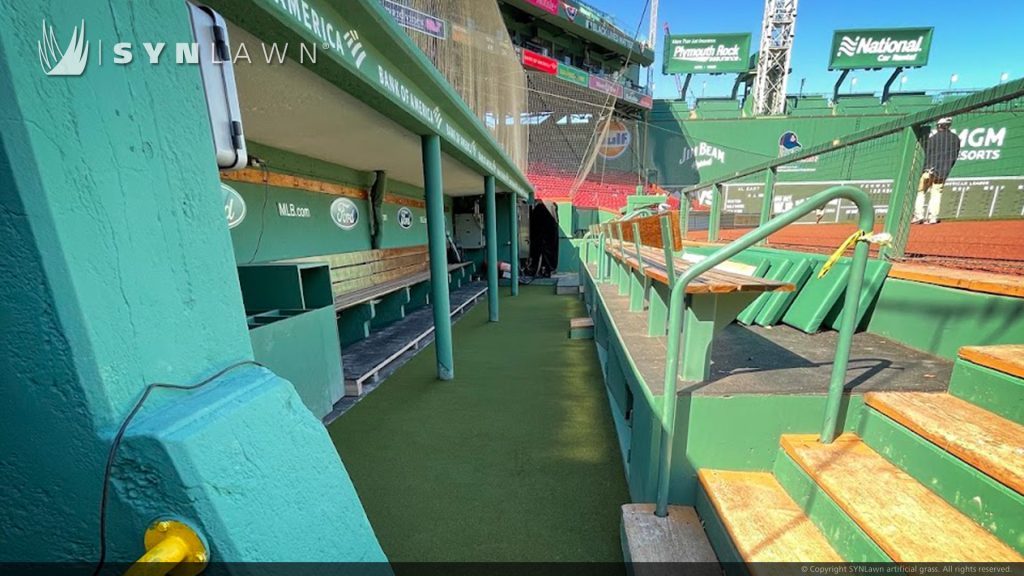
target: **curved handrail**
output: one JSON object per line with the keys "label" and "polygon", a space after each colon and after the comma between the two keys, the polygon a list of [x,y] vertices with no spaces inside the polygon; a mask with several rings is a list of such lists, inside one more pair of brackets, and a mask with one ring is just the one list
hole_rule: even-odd
{"label": "curved handrail", "polygon": [[[657,502],[655,513],[661,517],[667,516],[669,481],[677,399],[676,384],[680,368],[680,347],[682,323],[686,309],[685,293],[687,285],[702,274],[835,199],[844,198],[854,202],[859,212],[859,225],[861,230],[870,233],[874,223],[874,208],[867,193],[853,186],[836,186],[811,196],[804,202],[735,240],[687,269],[672,286],[669,307],[668,335],[660,452]],[[853,333],[856,327],[860,293],[868,255],[868,243],[861,241],[855,247],[853,264],[847,287],[839,332],[836,355],[831,376],[821,437],[823,442],[831,443],[835,438],[842,393]]]}

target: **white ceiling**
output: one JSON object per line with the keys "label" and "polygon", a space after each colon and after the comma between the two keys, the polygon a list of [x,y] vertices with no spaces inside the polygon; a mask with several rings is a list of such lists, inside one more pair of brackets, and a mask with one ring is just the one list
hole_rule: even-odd
{"label": "white ceiling", "polygon": [[[230,23],[229,36],[233,45],[244,42],[252,60],[251,64],[243,60],[234,65],[246,138],[266,145],[362,171],[386,170],[389,178],[421,187],[423,183],[420,138],[291,59],[282,64],[267,64],[258,38]],[[446,195],[455,196],[483,194],[482,176],[442,152],[443,179]],[[298,55],[291,46],[288,55]],[[321,65],[328,58],[321,53]]]}

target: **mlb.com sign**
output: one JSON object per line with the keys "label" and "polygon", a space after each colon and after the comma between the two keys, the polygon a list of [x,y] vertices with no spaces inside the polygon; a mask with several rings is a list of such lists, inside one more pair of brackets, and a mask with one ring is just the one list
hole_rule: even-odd
{"label": "mlb.com sign", "polygon": [[892,29],[839,30],[834,32],[829,70],[843,69],[886,68],[901,67],[905,68],[925,66],[928,61],[933,32],[933,28],[900,28]]}

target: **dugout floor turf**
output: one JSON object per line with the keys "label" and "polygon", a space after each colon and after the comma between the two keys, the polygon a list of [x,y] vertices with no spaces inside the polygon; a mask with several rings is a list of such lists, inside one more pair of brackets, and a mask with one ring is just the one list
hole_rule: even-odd
{"label": "dugout floor turf", "polygon": [[454,326],[456,380],[449,382],[436,381],[433,344],[394,374],[381,386],[328,428],[356,488],[383,549],[392,562],[621,562],[619,535],[620,506],[629,501],[623,467],[593,341],[567,339],[569,319],[586,314],[578,298],[552,295],[553,287],[523,287],[518,298],[507,297],[508,288],[501,288],[501,322],[489,325],[485,300]]}

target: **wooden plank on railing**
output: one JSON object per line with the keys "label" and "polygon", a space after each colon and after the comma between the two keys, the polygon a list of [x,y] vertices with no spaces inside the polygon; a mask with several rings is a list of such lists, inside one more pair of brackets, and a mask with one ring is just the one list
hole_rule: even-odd
{"label": "wooden plank on railing", "polygon": [[640,230],[640,244],[647,247],[664,249],[664,243],[662,235],[662,220],[670,217],[671,243],[673,251],[682,250],[682,240],[679,222],[679,211],[669,211],[649,216],[640,217],[622,221],[623,241],[629,243],[635,243],[632,224],[637,223]]}

